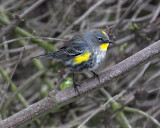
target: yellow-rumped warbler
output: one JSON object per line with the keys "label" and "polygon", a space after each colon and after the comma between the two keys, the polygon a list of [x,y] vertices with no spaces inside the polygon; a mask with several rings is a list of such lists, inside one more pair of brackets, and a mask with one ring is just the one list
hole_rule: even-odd
{"label": "yellow-rumped warbler", "polygon": [[69,40],[68,40],[66,44],[56,52],[38,56],[34,58],[38,58],[49,57],[53,59],[53,60],[62,61],[65,65],[73,74],[73,82],[75,91],[79,92],[78,91],[77,87],[78,85],[74,80],[74,73],[77,72],[81,72],[90,71],[99,79],[98,75],[94,72],[92,71],[98,68],[105,58],[107,49],[110,43],[113,43],[109,38],[105,31],[96,29],[95,29],[82,34],[80,34],[75,36]]}

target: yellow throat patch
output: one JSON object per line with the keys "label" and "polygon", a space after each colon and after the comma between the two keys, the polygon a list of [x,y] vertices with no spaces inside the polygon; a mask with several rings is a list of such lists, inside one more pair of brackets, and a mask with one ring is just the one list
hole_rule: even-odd
{"label": "yellow throat patch", "polygon": [[109,43],[105,43],[101,45],[100,44],[100,49],[103,50],[107,50],[107,49],[109,45]]}
{"label": "yellow throat patch", "polygon": [[73,59],[73,61],[77,64],[79,64],[83,62],[88,61],[91,55],[92,54],[88,52],[90,51],[85,51],[83,54],[78,56]]}

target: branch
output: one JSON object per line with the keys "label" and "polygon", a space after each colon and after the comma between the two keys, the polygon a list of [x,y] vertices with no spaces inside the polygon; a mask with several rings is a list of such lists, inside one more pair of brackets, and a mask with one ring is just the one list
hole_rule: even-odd
{"label": "branch", "polygon": [[[78,128],[82,128],[86,123],[98,113],[102,112],[100,111],[105,111],[106,110],[106,106],[110,104],[108,103],[116,105],[115,104],[115,100],[119,99],[122,95],[115,95],[114,97],[108,96],[107,99],[109,99],[106,103],[102,105],[93,112],[92,113],[92,114],[79,125]],[[129,127],[130,127],[130,125],[126,125]],[[103,89],[102,91],[104,91]],[[107,92],[106,91],[106,93],[107,93]],[[108,95],[109,95],[109,94],[108,93]]]}
{"label": "branch", "polygon": [[23,55],[24,49],[25,49],[24,46],[21,50],[20,56],[19,57],[16,63],[16,65],[15,65],[13,70],[9,79],[6,87],[5,88],[4,92],[2,96],[2,99],[0,103],[0,111],[2,108],[3,104],[7,90],[8,90],[10,83],[14,74],[21,59]]}
{"label": "branch", "polygon": [[56,93],[55,97],[47,97],[34,104],[33,104],[17,113],[0,122],[0,128],[5,128],[16,127],[21,126],[35,118],[45,114],[52,110],[52,111],[58,109],[63,106],[70,103],[75,101],[80,98],[85,96],[89,92],[96,90],[103,87],[105,82],[106,83],[107,83],[119,78],[120,77],[126,74],[130,71],[138,67],[152,59],[157,55],[160,53],[160,40],[158,41],[135,54],[121,62],[115,65],[109,69],[105,72],[99,74],[100,82],[96,79],[93,77],[83,82],[79,88],[80,95],[76,94],[73,87],[68,88],[65,90],[60,91]]}
{"label": "branch", "polygon": [[16,19],[9,24],[2,32],[1,30],[0,37],[2,37],[7,33],[13,30],[14,28],[15,27],[19,24],[21,19],[22,19],[35,9],[44,2],[46,1],[44,0],[39,0],[27,9],[21,14],[17,17],[19,19]]}
{"label": "branch", "polygon": [[122,22],[124,19],[125,17],[126,19],[126,17],[130,12],[135,5],[137,1],[138,0],[134,0],[132,3],[127,9],[121,18],[116,25],[115,25],[111,31],[114,32],[117,28]]}
{"label": "branch", "polygon": [[74,24],[72,24],[65,29],[61,34],[59,37],[62,37],[76,25],[83,21],[86,17],[98,7],[106,1],[104,0],[100,0],[98,1],[92,6],[81,16],[75,21],[72,23]]}
{"label": "branch", "polygon": [[66,40],[58,38],[44,37],[19,37],[21,38],[17,38],[6,41],[1,44],[0,45],[1,46],[5,44],[7,44],[21,40],[35,39],[49,40],[52,41],[66,41]]}
{"label": "branch", "polygon": [[150,120],[159,128],[160,126],[160,124],[158,120],[157,120],[153,117],[147,113],[137,109],[133,108],[125,107],[124,110],[128,112],[131,112],[136,113],[145,117]]}

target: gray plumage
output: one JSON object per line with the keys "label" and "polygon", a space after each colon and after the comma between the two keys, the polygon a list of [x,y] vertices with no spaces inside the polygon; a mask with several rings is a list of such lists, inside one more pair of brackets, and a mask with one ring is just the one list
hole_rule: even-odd
{"label": "gray plumage", "polygon": [[[62,61],[65,65],[71,72],[76,72],[91,71],[97,68],[101,64],[105,57],[107,48],[106,50],[104,50],[100,49],[100,45],[104,43],[112,43],[109,38],[107,34],[106,34],[100,30],[92,30],[88,32],[86,32],[86,33],[74,36],[72,39],[68,40],[66,44],[56,52],[38,56],[34,57],[35,58],[39,58],[48,57],[54,59],[52,60]],[[78,64],[74,62],[74,58],[78,56],[81,56],[85,51],[89,51],[89,53],[91,53],[89,60],[83,62]]]}

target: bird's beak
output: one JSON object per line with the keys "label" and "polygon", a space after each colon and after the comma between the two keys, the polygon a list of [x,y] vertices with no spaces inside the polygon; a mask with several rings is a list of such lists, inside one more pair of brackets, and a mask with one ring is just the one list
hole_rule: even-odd
{"label": "bird's beak", "polygon": [[116,44],[111,40],[107,40],[104,42],[109,43]]}
{"label": "bird's beak", "polygon": [[108,43],[113,43],[113,44],[115,43],[111,40],[110,39]]}

